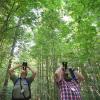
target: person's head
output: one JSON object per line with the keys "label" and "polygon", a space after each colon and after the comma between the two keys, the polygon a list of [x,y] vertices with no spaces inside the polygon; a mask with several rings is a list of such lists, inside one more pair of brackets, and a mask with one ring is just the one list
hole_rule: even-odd
{"label": "person's head", "polygon": [[27,76],[27,62],[23,62],[22,65],[22,67],[21,71],[20,76],[24,78]]}
{"label": "person's head", "polygon": [[63,72],[64,77],[68,78],[69,71],[68,70],[68,62],[67,61],[63,61],[62,64],[63,70],[64,74]]}
{"label": "person's head", "polygon": [[21,69],[21,71],[20,76],[24,78],[26,78],[27,74],[27,70],[25,70]]}

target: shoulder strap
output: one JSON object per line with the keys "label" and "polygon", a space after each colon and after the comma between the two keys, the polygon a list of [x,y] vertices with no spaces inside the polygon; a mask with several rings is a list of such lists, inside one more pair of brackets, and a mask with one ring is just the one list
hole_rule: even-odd
{"label": "shoulder strap", "polygon": [[31,90],[29,81],[26,77],[25,80],[27,81],[29,89],[30,95],[30,99],[31,97]]}
{"label": "shoulder strap", "polygon": [[18,81],[19,79],[20,81],[20,78],[17,78],[14,83],[14,86]]}
{"label": "shoulder strap", "polygon": [[29,86],[29,80],[26,78],[24,78],[28,84]]}
{"label": "shoulder strap", "polygon": [[[21,92],[23,88],[21,81],[21,77],[20,80],[20,82]],[[22,93],[24,97],[25,100],[26,98],[24,92],[22,92]]]}

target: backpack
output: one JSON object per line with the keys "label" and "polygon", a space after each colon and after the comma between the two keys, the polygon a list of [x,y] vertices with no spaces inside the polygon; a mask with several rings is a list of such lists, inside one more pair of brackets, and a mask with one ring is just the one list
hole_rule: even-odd
{"label": "backpack", "polygon": [[26,78],[17,78],[14,84],[13,90],[12,93],[12,99],[18,100],[21,99],[25,99],[23,100],[27,99],[30,99],[31,97],[31,92],[29,82]]}

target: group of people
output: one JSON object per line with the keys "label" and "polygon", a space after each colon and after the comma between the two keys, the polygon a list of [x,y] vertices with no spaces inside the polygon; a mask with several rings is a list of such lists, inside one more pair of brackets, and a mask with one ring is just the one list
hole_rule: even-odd
{"label": "group of people", "polygon": [[[59,89],[59,92],[60,100],[82,100],[81,94],[80,91],[80,82],[84,80],[84,76],[76,70],[71,68],[68,68],[67,63],[68,62],[62,62],[62,65],[58,68],[57,69],[55,72],[54,76],[55,82]],[[23,62],[23,64],[19,64],[15,67],[12,68],[12,66],[9,70],[10,79],[11,79],[14,85],[12,92],[12,100],[30,100],[31,98],[31,84],[34,79],[36,75],[36,73],[32,68],[28,66],[27,62]],[[15,69],[16,69],[19,68],[21,69],[20,74],[21,75],[17,76],[15,74]],[[32,73],[32,75],[28,77],[28,73],[29,69]]]}

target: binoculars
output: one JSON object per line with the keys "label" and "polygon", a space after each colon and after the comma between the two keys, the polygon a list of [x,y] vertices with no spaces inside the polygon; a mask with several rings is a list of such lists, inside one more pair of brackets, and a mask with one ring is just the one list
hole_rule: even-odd
{"label": "binoculars", "polygon": [[62,64],[65,70],[67,70],[67,66],[68,62],[62,62]]}

